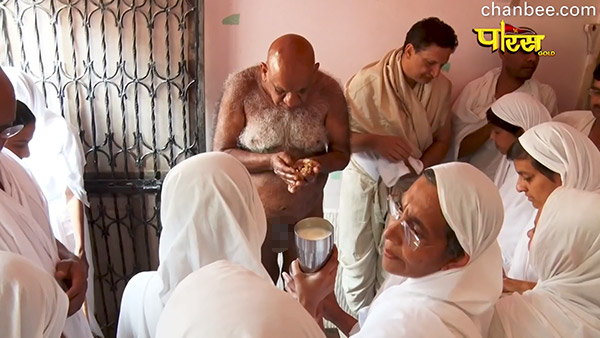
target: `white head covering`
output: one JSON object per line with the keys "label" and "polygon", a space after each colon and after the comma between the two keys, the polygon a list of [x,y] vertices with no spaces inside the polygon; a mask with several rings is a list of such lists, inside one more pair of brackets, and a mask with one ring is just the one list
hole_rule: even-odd
{"label": "white head covering", "polygon": [[521,295],[516,293],[502,299],[497,303],[495,322],[500,321],[502,328],[494,325],[508,337],[600,337],[600,240],[600,194],[565,188],[558,188],[549,197],[540,216],[531,245],[531,262],[539,277],[539,281],[534,289]]}
{"label": "white head covering", "polygon": [[214,261],[226,259],[243,266],[261,276],[271,279],[261,263],[261,247],[266,235],[266,218],[261,200],[246,168],[233,156],[217,152],[196,155],[176,166],[166,177],[161,195],[161,219],[163,227],[160,240],[158,272],[163,282],[163,288],[160,294],[164,303],[180,281],[192,272]]}
{"label": "white head covering", "polygon": [[549,169],[559,174],[562,180],[562,186],[590,191],[600,190],[600,176],[597,172],[600,167],[600,153],[593,143],[588,137],[572,127],[560,122],[546,122],[532,128],[525,132],[519,139],[522,146],[532,157]]}
{"label": "white head covering", "polygon": [[14,67],[2,67],[13,85],[16,99],[24,103],[36,117],[36,129],[33,137],[29,144],[31,156],[23,161],[28,169],[30,169],[39,183],[46,197],[50,202],[58,197],[64,199],[65,192],[67,187],[71,190],[77,199],[88,205],[87,195],[84,189],[83,175],[85,163],[85,156],[77,134],[64,118],[57,113],[47,108],[44,96],[36,86],[34,81],[28,74]]}
{"label": "white head covering", "polygon": [[210,152],[197,155],[182,162],[172,169],[166,176],[161,193],[161,220],[163,228],[160,239],[158,272],[142,272],[130,280],[124,292],[117,336],[121,337],[154,336],[157,321],[165,303],[180,282],[190,274],[206,265],[219,260],[229,260],[246,268],[269,281],[271,280],[261,262],[261,247],[266,235],[266,219],[262,203],[246,168],[233,156],[219,152]]}
{"label": "white head covering", "polygon": [[409,278],[398,284],[390,285],[386,283],[386,288],[375,300],[369,310],[368,316],[361,326],[359,337],[384,337],[388,334],[392,336],[444,337],[449,336],[477,337],[486,336],[494,305],[502,291],[502,261],[499,247],[496,241],[503,219],[503,212],[501,199],[495,186],[487,176],[470,164],[455,162],[432,167],[436,177],[438,194],[443,215],[470,260],[466,266],[439,272],[420,278]]}
{"label": "white head covering", "polygon": [[52,276],[20,255],[5,251],[0,251],[0,325],[3,337],[16,338],[24,337],[33,338],[55,338],[61,336],[67,315],[69,299]]}
{"label": "white head covering", "polygon": [[[503,258],[503,264],[505,271],[509,271],[517,244],[520,237],[536,209],[532,205],[527,199],[525,195],[516,190],[518,176],[513,163],[503,156],[496,173],[494,182],[499,189],[505,211],[504,222],[498,240],[501,247]],[[525,131],[541,123],[550,121],[551,117],[546,107],[532,96],[524,92],[513,92],[503,96],[492,104],[491,109],[496,116],[507,123],[520,127]]]}
{"label": "white head covering", "polygon": [[324,334],[315,321],[296,300],[286,293],[276,288],[272,283],[241,266],[227,261],[216,261],[191,274],[183,280],[175,290],[167,303],[158,323],[156,338],[185,337],[214,337],[227,338],[250,337],[325,338]]}
{"label": "white head covering", "polygon": [[[562,187],[596,192],[600,191],[600,176],[596,173],[600,165],[600,153],[591,140],[585,135],[568,125],[558,122],[547,122],[532,128],[524,133],[519,140],[523,147],[532,157],[551,170],[560,174],[562,182]],[[533,217],[520,236],[511,267],[507,275],[511,278],[522,279],[533,281],[537,279],[529,261],[528,239],[526,235],[527,230],[534,226]]]}
{"label": "white head covering", "polygon": [[589,135],[590,132],[596,120],[596,119],[592,111],[588,110],[578,110],[574,111],[569,111],[563,112],[557,115],[552,120],[556,122],[561,122],[569,125],[586,135]]}

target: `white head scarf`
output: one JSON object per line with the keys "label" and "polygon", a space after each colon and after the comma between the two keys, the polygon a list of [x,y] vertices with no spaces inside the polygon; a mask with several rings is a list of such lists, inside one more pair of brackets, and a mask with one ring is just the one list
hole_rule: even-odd
{"label": "white head scarf", "polygon": [[[535,211],[535,209],[524,194],[517,192],[516,187],[518,176],[513,163],[503,156],[500,162],[494,181],[500,192],[504,207],[505,213],[503,225],[498,240],[502,250],[504,271],[509,271],[517,244],[521,235]],[[493,103],[491,107],[492,112],[500,119],[512,125],[520,127],[525,131],[539,124],[550,121],[551,117],[546,107],[532,96],[524,92],[513,92],[503,96]]]}
{"label": "white head scarf", "polygon": [[560,187],[549,196],[540,216],[531,244],[531,262],[539,277],[539,281],[534,289],[523,294],[513,294],[500,300],[496,306],[496,316],[502,327],[499,332],[504,331],[505,337],[530,337],[534,336],[547,337],[600,337],[600,240],[600,195],[594,193]]}
{"label": "white head scarf", "polygon": [[117,337],[154,337],[158,318],[170,296],[180,282],[190,274],[206,265],[219,260],[229,260],[246,268],[269,281],[272,281],[261,263],[261,247],[266,235],[266,219],[262,203],[246,168],[232,156],[221,152],[212,152],[197,155],[182,162],[172,169],[167,175],[164,182],[161,195],[162,206],[161,213],[162,230],[159,247],[159,266],[157,271],[139,273],[129,281],[123,295],[118,328]]}
{"label": "white head scarf", "polygon": [[83,180],[83,175],[85,163],[85,157],[81,143],[75,131],[61,115],[47,108],[44,96],[36,86],[30,75],[14,67],[2,67],[13,85],[16,99],[22,102],[29,108],[36,118],[36,122],[34,135],[29,144],[31,154],[29,158],[23,160],[26,167],[32,171],[46,197],[50,201],[59,198],[64,199],[65,192],[67,187],[71,190],[76,198],[89,206]]}
{"label": "white head scarf", "polygon": [[227,261],[217,261],[198,270],[186,277],[175,290],[166,305],[158,323],[156,338],[185,337],[219,337],[223,338],[256,337],[319,338],[326,337],[315,321],[296,300],[286,293],[278,289],[270,282],[245,268]]}
{"label": "white head scarf", "polygon": [[564,187],[573,188],[590,191],[600,190],[600,176],[597,172],[600,167],[600,152],[588,137],[570,126],[559,122],[546,122],[532,128],[525,132],[519,139],[522,146],[532,157],[549,169],[559,174]]}
{"label": "white head scarf", "polygon": [[214,261],[226,259],[246,267],[260,276],[271,279],[261,263],[261,247],[266,235],[266,218],[261,200],[246,168],[231,155],[215,152],[195,156],[178,165],[167,174],[161,196],[161,219],[163,227],[159,248],[159,265],[158,272],[163,282],[163,287],[160,296],[165,303],[170,294],[181,280],[194,271]]}
{"label": "white head scarf", "polygon": [[5,251],[0,251],[0,328],[2,328],[2,336],[14,338],[24,337],[35,338],[55,338],[61,336],[67,315],[69,303],[68,297],[52,276],[21,255]]}
{"label": "white head scarf", "polygon": [[453,162],[432,167],[436,177],[438,195],[443,215],[470,260],[466,266],[439,272],[420,278],[408,278],[401,283],[389,286],[376,298],[360,331],[359,337],[383,337],[381,330],[393,336],[407,334],[411,336],[428,337],[462,336],[467,337],[485,337],[493,312],[493,306],[502,292],[502,263],[500,251],[496,239],[502,225],[503,215],[502,203],[497,189],[488,177],[470,164],[457,162]]}

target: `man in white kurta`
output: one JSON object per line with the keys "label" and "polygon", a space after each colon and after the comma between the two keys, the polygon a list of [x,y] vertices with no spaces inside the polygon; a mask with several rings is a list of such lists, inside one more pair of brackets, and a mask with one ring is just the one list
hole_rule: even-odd
{"label": "man in white kurta", "polygon": [[493,179],[499,165],[501,155],[494,146],[494,142],[489,139],[491,128],[486,119],[486,112],[495,101],[504,95],[513,92],[524,92],[531,95],[545,106],[553,117],[558,111],[555,92],[551,87],[532,78],[539,61],[537,54],[520,52],[500,54],[503,66],[491,70],[481,77],[472,81],[466,85],[455,101],[452,108],[452,124],[453,128],[452,143],[445,160],[450,161],[459,160],[469,162]]}
{"label": "man in white kurta", "polygon": [[600,151],[600,63],[596,68],[593,75],[593,83],[589,90],[589,98],[590,110],[580,110],[563,112],[556,116],[553,120],[559,122],[565,123],[573,127],[589,137]]}
{"label": "man in white kurta", "polygon": [[337,234],[342,270],[342,286],[350,309],[355,312],[370,303],[385,276],[381,263],[381,238],[385,224],[386,210],[386,198],[390,189],[395,199],[399,199],[416,178],[423,168],[441,162],[448,148],[451,134],[449,116],[451,84],[447,78],[440,74],[441,68],[448,60],[458,43],[453,28],[436,18],[429,18],[416,23],[409,31],[403,48],[390,51],[380,60],[364,67],[347,82],[345,93],[350,109],[351,144],[352,152],[350,163],[343,172],[341,186]]}
{"label": "man in white kurta", "polygon": [[54,238],[49,221],[47,205],[40,189],[29,173],[18,163],[18,158],[7,149],[2,149],[7,135],[4,133],[12,124],[15,118],[16,104],[13,89],[4,72],[0,70],[0,147],[0,250],[13,252],[22,255],[56,278],[59,282],[63,284],[69,298],[69,316],[63,332],[66,338],[77,337],[91,337],[91,332],[84,315],[79,310],[83,302],[87,285],[86,279],[87,275],[81,261]]}

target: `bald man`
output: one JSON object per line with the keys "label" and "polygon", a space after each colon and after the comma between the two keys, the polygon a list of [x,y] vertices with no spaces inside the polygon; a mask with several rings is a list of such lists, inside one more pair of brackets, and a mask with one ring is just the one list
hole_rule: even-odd
{"label": "bald man", "polygon": [[283,251],[285,271],[296,256],[294,244],[293,225],[303,218],[323,216],[323,190],[329,173],[344,168],[349,160],[349,130],[347,105],[341,88],[337,81],[320,71],[311,44],[302,36],[289,34],[277,38],[269,48],[266,62],[231,75],[227,81],[219,110],[214,140],[214,149],[230,153],[242,162],[250,172],[264,206],[268,224],[268,230],[262,252],[263,263],[274,281],[278,279],[281,272],[277,263],[277,254]]}

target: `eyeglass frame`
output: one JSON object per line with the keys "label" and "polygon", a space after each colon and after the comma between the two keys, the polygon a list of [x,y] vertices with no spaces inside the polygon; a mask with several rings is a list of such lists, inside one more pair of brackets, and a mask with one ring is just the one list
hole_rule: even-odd
{"label": "eyeglass frame", "polygon": [[404,232],[404,242],[412,251],[416,251],[421,245],[421,240],[412,227],[411,227],[406,220],[400,220],[402,216],[403,212],[401,207],[392,195],[388,195],[388,214],[396,220],[399,220],[403,228]]}
{"label": "eyeglass frame", "polygon": [[591,96],[600,96],[600,88],[594,87],[590,87],[588,90],[588,94]]}
{"label": "eyeglass frame", "polygon": [[15,125],[12,125],[1,130],[0,131],[0,139],[7,140],[12,137],[16,135],[24,128],[24,124],[19,124]]}

